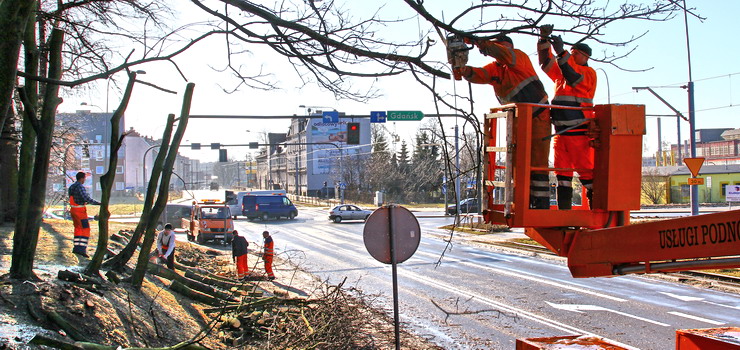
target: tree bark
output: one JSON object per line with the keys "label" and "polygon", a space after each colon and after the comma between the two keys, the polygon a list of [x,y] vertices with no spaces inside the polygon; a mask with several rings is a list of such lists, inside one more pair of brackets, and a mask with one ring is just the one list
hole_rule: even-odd
{"label": "tree bark", "polygon": [[118,153],[125,135],[120,135],[120,122],[130,100],[137,74],[134,71],[129,74],[129,80],[120,104],[111,117],[110,124],[111,129],[110,148],[108,171],[100,178],[101,188],[101,202],[99,214],[99,232],[96,250],[92,258],[85,269],[85,274],[90,275],[98,275],[104,258],[107,252],[109,234],[108,233],[110,213],[108,209],[110,201],[110,197],[116,174],[118,157]]}
{"label": "tree bark", "polygon": [[0,135],[0,178],[5,179],[0,186],[0,222],[13,222],[17,216],[18,182],[18,161],[19,157],[18,148],[18,137],[13,118],[15,114],[12,109],[8,109],[8,115],[5,123]]}
{"label": "tree bark", "polygon": [[226,303],[226,301],[204,293],[195,290],[188,287],[179,281],[174,279],[170,288],[170,289],[182,295],[198,302],[213,306],[218,306]]}
{"label": "tree bark", "polygon": [[16,78],[21,44],[29,22],[33,22],[33,9],[36,8],[36,2],[25,0],[4,0],[0,2],[0,78],[0,120],[0,130],[4,128],[8,112],[11,108],[13,92],[16,82]]}
{"label": "tree bark", "polygon": [[225,301],[236,301],[231,294],[217,290],[215,287],[199,281],[187,278],[179,274],[174,271],[157,264],[149,263],[147,267],[148,271],[151,273],[170,280],[177,281],[192,289]]}
{"label": "tree bark", "polygon": [[[183,99],[183,103],[177,129],[172,140],[162,172],[162,178],[160,182],[159,195],[153,208],[147,219],[147,228],[141,248],[141,252],[147,252],[151,251],[155,236],[154,231],[158,217],[160,216],[166,204],[168,197],[170,179],[180,144],[188,122],[194,87],[194,83],[188,83]],[[148,254],[139,254],[137,265],[132,275],[132,285],[137,288],[140,288],[145,274],[148,261]]]}
{"label": "tree bark", "polygon": [[[32,169],[32,174],[29,184],[25,178],[21,178],[19,182],[28,185],[33,184],[26,192],[20,192],[24,188],[19,185],[19,203],[27,203],[27,205],[19,206],[19,215],[21,226],[17,224],[14,236],[13,254],[10,272],[11,277],[19,279],[30,279],[33,275],[33,263],[36,250],[43,211],[45,203],[48,171],[53,129],[55,122],[56,110],[61,101],[58,95],[60,85],[46,84],[40,120],[36,119],[27,113],[26,117],[32,124],[37,121],[36,130],[36,146]],[[64,32],[57,27],[52,30],[49,46],[49,62],[48,77],[54,79],[60,79],[62,74],[62,49],[64,37]],[[30,173],[29,165],[28,161],[20,170],[24,172],[18,176]],[[35,111],[32,99],[28,105]]]}
{"label": "tree bark", "polygon": [[117,271],[121,271],[131,258],[136,250],[149,222],[149,216],[157,191],[157,187],[161,173],[170,145],[174,123],[174,115],[170,113],[164,131],[161,145],[155,161],[152,167],[152,171],[148,185],[147,192],[140,220],[133,234],[125,248],[117,255],[103,265]]}

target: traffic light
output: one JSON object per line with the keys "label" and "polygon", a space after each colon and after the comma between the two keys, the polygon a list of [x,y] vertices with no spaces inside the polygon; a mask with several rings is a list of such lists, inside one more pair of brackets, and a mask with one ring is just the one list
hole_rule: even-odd
{"label": "traffic light", "polygon": [[226,149],[219,149],[219,162],[228,162],[227,151]]}
{"label": "traffic light", "polygon": [[258,147],[258,142],[249,142],[249,148],[252,149],[257,149]]}
{"label": "traffic light", "polygon": [[220,149],[221,145],[220,143],[211,143],[211,149]]}
{"label": "traffic light", "polygon": [[199,143],[191,143],[191,150],[200,150],[201,148],[201,144]]}
{"label": "traffic light", "polygon": [[351,123],[347,123],[347,144],[357,145],[360,144],[360,123],[354,122],[349,122]]}

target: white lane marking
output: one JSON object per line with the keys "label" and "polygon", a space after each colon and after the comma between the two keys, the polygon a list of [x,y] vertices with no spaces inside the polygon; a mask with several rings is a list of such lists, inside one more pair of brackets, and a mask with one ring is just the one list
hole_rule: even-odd
{"label": "white lane marking", "polygon": [[690,319],[715,325],[724,325],[725,323],[704,318],[679,312],[675,311],[670,311],[672,312],[668,312],[668,313],[673,315]]}
{"label": "white lane marking", "polygon": [[[624,302],[628,300],[590,290],[562,281],[557,282],[552,280],[547,279],[548,277],[532,274],[524,271],[507,269],[496,268],[484,265],[477,264],[464,261],[455,261],[460,264],[465,265],[479,269],[483,269],[504,275],[510,276],[556,287],[584,294],[586,294],[619,302]],[[429,254],[427,253],[421,252],[421,254]],[[447,258],[448,260],[455,258]]]}
{"label": "white lane marking", "polygon": [[593,336],[599,337],[616,345],[631,349],[639,349],[634,347],[600,336],[591,332],[574,327],[522,309],[493,300],[481,295],[466,291],[438,280],[419,275],[402,269],[399,273],[410,279],[415,280],[420,283],[424,283],[430,286],[447,290],[458,294],[467,298],[473,298],[479,302],[500,308],[505,311],[515,313],[522,317],[541,324],[566,332],[573,334]]}
{"label": "white lane marking", "polygon": [[606,308],[604,307],[593,305],[569,304],[559,304],[551,303],[546,301],[547,304],[554,308],[574,312],[583,313],[583,311],[605,311],[628,317],[662,326],[667,327],[671,325],[660,322],[641,317],[623,312]]}
{"label": "white lane marking", "polygon": [[[501,274],[519,278],[568,290],[583,294],[586,294],[618,302],[625,302],[627,300],[584,288],[564,281],[557,281],[549,280],[540,275],[535,275],[521,270],[503,269],[486,266],[463,261],[462,258],[455,258],[448,256],[445,261],[451,263],[457,263],[477,268],[481,268]],[[438,254],[421,250],[414,256],[419,259],[419,255],[425,255],[432,258],[438,258]],[[359,250],[361,246],[353,241],[344,241],[348,244],[354,244]],[[298,231],[308,232],[308,228],[300,228]],[[347,233],[340,230],[336,230],[340,234],[347,235]],[[334,241],[337,242],[339,235],[334,235]],[[496,257],[496,259],[507,262],[511,262],[510,260],[500,259]],[[424,258],[420,260],[425,262]],[[333,228],[331,231],[335,231]]]}
{"label": "white lane marking", "polygon": [[700,301],[705,299],[703,298],[689,296],[685,296],[671,293],[667,292],[660,292],[660,293],[673,298],[688,302],[693,301]]}
{"label": "white lane marking", "polygon": [[[462,290],[438,280],[432,279],[417,273],[405,270],[401,270],[399,273],[408,278],[435,288],[446,290],[463,296],[469,298],[474,298],[482,303],[497,307],[505,311],[515,313],[527,319],[559,330],[573,334],[596,336],[596,334],[535,314],[519,308],[501,303],[478,294]],[[612,340],[605,338],[608,341],[628,349],[637,349],[637,348]],[[320,241],[317,237],[304,236],[303,239],[312,242]],[[389,266],[382,266],[387,268]]]}
{"label": "white lane marking", "polygon": [[719,306],[729,308],[736,309],[740,310],[740,306],[734,306],[717,303],[704,300],[703,302],[712,305]]}

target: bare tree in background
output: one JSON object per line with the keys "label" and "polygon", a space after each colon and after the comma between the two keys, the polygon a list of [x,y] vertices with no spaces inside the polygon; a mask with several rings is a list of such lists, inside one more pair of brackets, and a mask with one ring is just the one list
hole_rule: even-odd
{"label": "bare tree in background", "polygon": [[642,174],[641,188],[642,196],[649,204],[659,204],[664,202],[670,187],[669,178],[666,174],[662,174],[659,167],[650,167],[648,168],[644,168]]}

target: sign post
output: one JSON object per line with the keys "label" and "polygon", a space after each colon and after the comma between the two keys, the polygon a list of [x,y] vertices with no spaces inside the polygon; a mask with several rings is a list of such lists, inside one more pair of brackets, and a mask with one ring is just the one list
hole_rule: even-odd
{"label": "sign post", "polygon": [[692,177],[688,179],[688,185],[704,185],[704,178],[697,178],[699,170],[700,170],[705,158],[684,158],[684,162],[690,171],[692,175]]}
{"label": "sign post", "polygon": [[408,209],[395,205],[387,205],[379,208],[373,212],[367,220],[364,228],[363,237],[365,246],[372,257],[381,262],[392,265],[393,296],[395,343],[395,348],[400,350],[400,327],[398,297],[397,264],[404,262],[414,254],[420,244],[420,227],[417,219]]}

